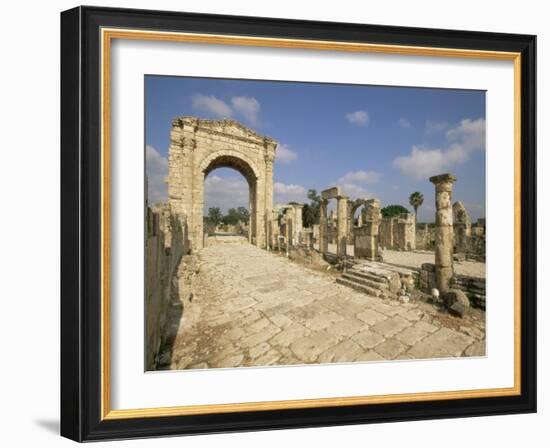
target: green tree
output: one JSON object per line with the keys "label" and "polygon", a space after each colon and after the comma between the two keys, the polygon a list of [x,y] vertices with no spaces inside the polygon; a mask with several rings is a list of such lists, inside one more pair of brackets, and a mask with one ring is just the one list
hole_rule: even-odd
{"label": "green tree", "polygon": [[422,193],[418,192],[415,192],[410,195],[409,200],[410,205],[414,208],[415,214],[415,220],[416,222],[417,211],[418,209],[423,203],[424,198]]}
{"label": "green tree", "polygon": [[237,208],[237,214],[239,218],[240,221],[244,223],[248,223],[249,221],[250,215],[248,209],[247,209],[244,207],[241,206]]}
{"label": "green tree", "polygon": [[211,207],[210,209],[209,207],[207,218],[208,222],[216,226],[222,221],[223,216],[221,211],[219,207]]}
{"label": "green tree", "polygon": [[238,217],[237,210],[234,208],[229,208],[227,213],[222,219],[223,223],[227,225],[233,225],[237,223],[238,221]]}
{"label": "green tree", "polygon": [[307,196],[311,203],[304,205],[302,212],[303,226],[306,227],[310,227],[315,224],[319,224],[320,216],[320,211],[321,197],[317,193],[316,189],[309,189]]}
{"label": "green tree", "polygon": [[401,205],[397,205],[395,204],[393,205],[389,205],[381,209],[382,216],[387,218],[389,217],[393,217],[402,213],[408,213],[408,209],[407,209]]}
{"label": "green tree", "polygon": [[249,219],[249,211],[244,207],[240,207],[236,208],[230,208],[225,216],[223,216],[222,222],[227,225],[236,225],[239,221],[244,223],[248,223]]}

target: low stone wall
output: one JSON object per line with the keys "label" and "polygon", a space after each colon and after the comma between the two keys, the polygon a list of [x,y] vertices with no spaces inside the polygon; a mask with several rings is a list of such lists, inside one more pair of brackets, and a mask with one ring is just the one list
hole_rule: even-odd
{"label": "low stone wall", "polygon": [[419,278],[419,287],[423,292],[427,293],[431,293],[431,289],[435,287],[436,284],[435,279],[435,264],[431,263],[423,263],[421,266]]}
{"label": "low stone wall", "polygon": [[485,310],[486,306],[486,280],[483,278],[470,277],[456,274],[451,280],[451,286],[462,290],[467,296],[472,306]]}
{"label": "low stone wall", "polygon": [[472,259],[477,261],[486,262],[486,240],[485,235],[474,235],[476,234],[470,236],[468,244],[469,250],[467,254],[466,253],[467,258]]}
{"label": "low stone wall", "polygon": [[[451,287],[462,290],[468,298],[472,306],[485,310],[486,300],[486,282],[484,278],[473,277],[469,276],[455,274],[451,279],[450,282]],[[435,265],[432,263],[424,263],[421,267],[419,279],[419,288],[424,292],[431,295],[431,290],[436,287],[435,276]]]}
{"label": "low stone wall", "polygon": [[160,204],[147,209],[147,221],[145,251],[145,287],[146,295],[145,299],[146,339],[145,343],[146,353],[146,370],[154,370],[159,349],[162,343],[161,337],[166,320],[167,310],[171,300],[178,297],[177,269],[182,256],[188,253],[190,248],[188,239],[186,219],[180,215],[172,214],[169,204]]}

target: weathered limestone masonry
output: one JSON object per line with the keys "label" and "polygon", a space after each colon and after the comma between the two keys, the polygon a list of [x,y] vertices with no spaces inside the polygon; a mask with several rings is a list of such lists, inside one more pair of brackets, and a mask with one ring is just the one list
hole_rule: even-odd
{"label": "weathered limestone masonry", "polygon": [[303,222],[302,213],[303,205],[299,204],[289,204],[284,206],[285,210],[284,215],[290,223],[290,246],[295,246],[303,243]]}
{"label": "weathered limestone masonry", "polygon": [[470,251],[471,225],[471,221],[467,211],[462,202],[458,201],[453,204],[453,219],[454,241],[454,253],[466,253]]}
{"label": "weathered limestone masonry", "polygon": [[416,224],[416,249],[423,250],[433,250],[435,242],[434,233],[435,228],[427,223],[421,224]]}
{"label": "weathered limestone masonry", "polygon": [[[350,243],[353,241],[354,233],[354,216],[357,210],[362,207],[366,206],[367,199],[358,199],[354,200],[348,200],[348,208],[347,212],[348,212],[347,218],[348,224],[348,240]],[[357,221],[358,222],[356,227],[361,227],[363,224],[363,218],[362,213],[359,213]]]}
{"label": "weathered limestone masonry", "polygon": [[415,215],[411,213],[404,213],[397,216],[397,229],[396,244],[398,249],[408,251],[416,249],[415,222]]}
{"label": "weathered limestone masonry", "polygon": [[169,200],[173,211],[187,216],[189,229],[189,237],[192,249],[196,250],[203,247],[204,178],[213,170],[220,167],[230,167],[240,172],[248,182],[250,190],[250,212],[249,241],[264,248],[267,242],[266,237],[268,225],[266,221],[273,207],[273,164],[277,142],[269,137],[259,135],[250,129],[233,120],[204,120],[193,117],[184,116],[173,119],[170,137],[168,187]]}
{"label": "weathered limestone masonry", "polygon": [[342,195],[339,185],[321,192],[320,223],[320,251],[323,255],[327,253],[328,249],[328,229],[327,210],[328,200],[333,199],[337,199],[337,236],[336,240],[337,246],[337,255],[341,257],[346,255],[348,230],[348,197]]}
{"label": "weathered limestone masonry", "polygon": [[184,216],[173,214],[169,204],[159,204],[151,208],[147,207],[146,249],[146,289],[146,299],[145,303],[146,311],[146,369],[151,370],[155,368],[156,358],[162,343],[161,338],[166,320],[167,311],[170,301],[178,299],[178,283],[176,275],[178,266],[182,256],[189,251],[186,220]]}
{"label": "weathered limestone masonry", "polygon": [[285,204],[283,205],[277,205],[274,209],[268,216],[268,248],[279,249],[279,241],[281,237],[284,238],[284,243],[287,250],[295,246],[304,244],[304,232],[302,214],[303,204]]}
{"label": "weathered limestone masonry", "polygon": [[452,201],[452,186],[456,179],[453,175],[447,173],[431,177],[429,180],[435,185],[435,189],[436,217],[435,222],[436,226],[435,235],[436,244],[435,251],[435,277],[437,287],[442,294],[449,290],[449,282],[453,275],[453,224]]}
{"label": "weathered limestone masonry", "polygon": [[354,229],[354,256],[360,258],[376,261],[380,259],[378,243],[378,237],[380,218],[380,201],[377,199],[371,199],[366,201],[366,219],[363,225]]}
{"label": "weathered limestone masonry", "polygon": [[409,251],[416,249],[415,215],[411,213],[403,213],[397,216],[389,218],[382,218],[380,226],[379,239],[381,247],[388,249]]}
{"label": "weathered limestone masonry", "polygon": [[278,220],[279,218],[279,212],[277,208],[268,213],[268,232],[267,236],[268,240],[268,249],[280,249],[279,244],[280,228]]}
{"label": "weathered limestone masonry", "polygon": [[394,249],[394,228],[395,218],[382,218],[380,225],[379,232],[379,242],[381,247],[383,248]]}
{"label": "weathered limestone masonry", "polygon": [[348,197],[339,195],[337,198],[337,209],[338,213],[337,228],[337,254],[339,257],[343,257],[347,255],[348,233]]}

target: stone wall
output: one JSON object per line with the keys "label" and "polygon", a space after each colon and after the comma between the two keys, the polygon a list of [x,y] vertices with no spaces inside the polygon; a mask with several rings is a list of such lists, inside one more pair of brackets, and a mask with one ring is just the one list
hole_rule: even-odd
{"label": "stone wall", "polygon": [[[484,278],[473,277],[464,275],[454,274],[450,281],[450,286],[453,288],[462,290],[468,298],[472,306],[485,310],[486,300],[486,282]],[[435,265],[432,263],[424,263],[421,267],[419,279],[419,289],[425,293],[431,294],[432,288],[436,288],[435,271]]]}
{"label": "stone wall", "polygon": [[484,310],[486,309],[486,282],[485,278],[472,277],[454,274],[456,275],[451,280],[451,286],[454,288],[460,289],[465,293],[469,300],[471,305]]}
{"label": "stone wall", "polygon": [[416,226],[416,249],[421,250],[435,250],[435,227],[427,223],[423,223]]}
{"label": "stone wall", "polygon": [[189,246],[186,220],[184,216],[174,214],[168,204],[160,204],[146,209],[147,213],[145,251],[146,268],[145,273],[145,287],[146,295],[145,299],[146,337],[145,345],[146,355],[146,370],[154,370],[159,349],[162,343],[161,338],[166,319],[167,310],[171,300],[178,299],[178,292],[177,269],[182,256],[189,252]]}
{"label": "stone wall", "polygon": [[410,251],[416,249],[415,215],[411,213],[404,213],[397,216],[389,218],[382,218],[379,229],[379,243],[381,247],[386,249]]}
{"label": "stone wall", "polygon": [[420,290],[426,293],[430,294],[432,289],[436,287],[435,276],[435,263],[423,263],[421,266],[419,278],[419,286]]}
{"label": "stone wall", "polygon": [[475,235],[475,234],[470,237],[469,242],[469,249],[467,254],[467,258],[482,262],[486,262],[486,239],[484,234],[480,235]]}

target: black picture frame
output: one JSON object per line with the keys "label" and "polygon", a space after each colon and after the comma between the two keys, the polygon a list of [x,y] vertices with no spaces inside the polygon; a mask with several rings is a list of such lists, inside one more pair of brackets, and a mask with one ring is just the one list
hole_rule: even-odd
{"label": "black picture frame", "polygon": [[[536,412],[536,241],[536,36],[525,35],[293,20],[92,7],[78,7],[61,13],[61,351],[61,435],[79,441],[308,427]],[[101,420],[101,254],[100,247],[101,227],[100,76],[100,31],[102,27],[329,41],[512,52],[521,53],[521,359],[521,394],[512,396],[277,410]]]}

